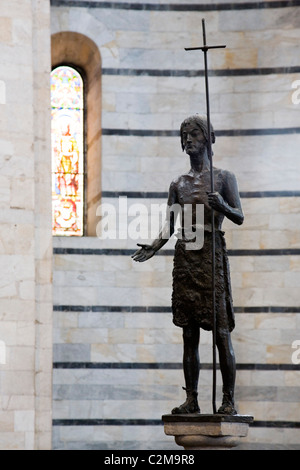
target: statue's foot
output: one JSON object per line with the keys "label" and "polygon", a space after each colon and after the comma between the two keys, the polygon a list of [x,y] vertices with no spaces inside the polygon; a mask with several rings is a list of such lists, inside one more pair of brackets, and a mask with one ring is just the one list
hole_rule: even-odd
{"label": "statue's foot", "polygon": [[200,413],[200,410],[197,399],[197,392],[193,391],[187,391],[187,398],[185,402],[183,404],[178,407],[176,407],[172,410],[172,414],[183,414]]}
{"label": "statue's foot", "polygon": [[173,409],[172,410],[172,414],[183,414],[200,413],[200,409],[198,405],[198,403],[189,403],[188,400],[187,401],[178,407],[176,407]]}
{"label": "statue's foot", "polygon": [[235,415],[238,413],[237,412],[234,406],[234,393],[232,389],[230,389],[223,387],[223,395],[222,404],[217,413],[219,414],[230,415]]}
{"label": "statue's foot", "polygon": [[232,403],[227,402],[223,402],[220,408],[219,408],[217,413],[220,414],[229,415],[233,415],[237,414],[237,412],[234,407],[234,404]]}

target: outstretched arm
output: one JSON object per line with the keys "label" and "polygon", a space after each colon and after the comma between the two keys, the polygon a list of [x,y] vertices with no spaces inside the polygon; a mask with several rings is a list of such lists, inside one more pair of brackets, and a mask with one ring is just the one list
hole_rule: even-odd
{"label": "outstretched arm", "polygon": [[143,244],[136,244],[141,247],[131,256],[135,261],[142,262],[147,260],[154,256],[157,251],[165,245],[174,232],[175,223],[175,219],[174,212],[169,210],[172,205],[176,203],[176,191],[175,184],[176,183],[172,182],[169,189],[168,206],[166,218],[162,228],[159,233],[157,237],[151,245]]}
{"label": "outstretched arm", "polygon": [[237,182],[234,174],[230,172],[226,172],[226,176],[224,182],[222,193],[222,195],[217,192],[208,194],[208,198],[210,206],[214,209],[222,213],[229,219],[236,224],[240,225],[244,222],[244,217],[241,205],[238,188]]}

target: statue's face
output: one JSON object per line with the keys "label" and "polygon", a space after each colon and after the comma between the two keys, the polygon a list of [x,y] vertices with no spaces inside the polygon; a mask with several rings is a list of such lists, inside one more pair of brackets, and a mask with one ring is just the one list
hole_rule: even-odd
{"label": "statue's face", "polygon": [[182,130],[182,140],[186,153],[190,155],[193,154],[197,154],[202,153],[207,144],[206,139],[203,132],[201,128],[191,121],[190,123],[186,124]]}

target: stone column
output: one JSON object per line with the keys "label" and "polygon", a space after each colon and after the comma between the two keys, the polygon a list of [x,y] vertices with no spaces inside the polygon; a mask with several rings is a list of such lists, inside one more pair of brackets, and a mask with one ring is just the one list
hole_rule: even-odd
{"label": "stone column", "polygon": [[33,63],[33,108],[34,124],[33,131],[34,135],[35,207],[35,237],[34,241],[35,249],[35,382],[35,438],[34,447],[39,450],[51,449],[52,435],[52,316],[53,312],[52,289],[52,218],[51,181],[51,134],[50,91],[51,50],[50,29],[50,2],[46,0],[32,0],[32,23],[33,39],[32,43]]}
{"label": "stone column", "polygon": [[0,185],[1,189],[0,254],[1,273],[0,278],[0,339],[2,352],[0,362],[0,448],[4,450],[51,449],[52,419],[52,272],[50,116],[50,6],[48,0],[12,0],[8,2],[0,2],[0,53],[1,57],[0,86]]}

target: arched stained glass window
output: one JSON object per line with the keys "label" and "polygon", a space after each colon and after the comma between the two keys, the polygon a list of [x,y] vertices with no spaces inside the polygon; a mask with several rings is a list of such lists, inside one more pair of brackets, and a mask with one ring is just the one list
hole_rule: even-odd
{"label": "arched stained glass window", "polygon": [[52,227],[53,235],[83,236],[84,180],[84,85],[82,77],[77,70],[68,66],[59,66],[51,72],[51,104],[52,110],[51,117],[52,163],[52,217],[53,223]]}

